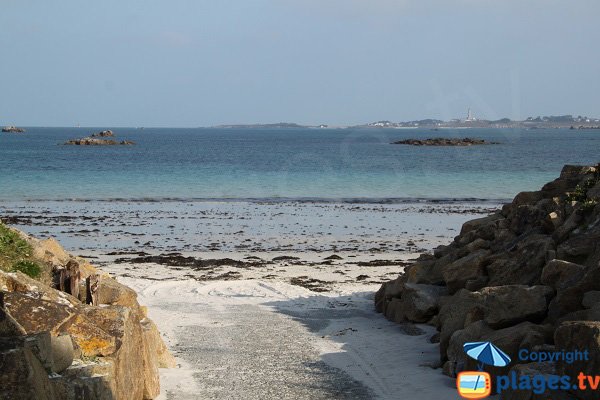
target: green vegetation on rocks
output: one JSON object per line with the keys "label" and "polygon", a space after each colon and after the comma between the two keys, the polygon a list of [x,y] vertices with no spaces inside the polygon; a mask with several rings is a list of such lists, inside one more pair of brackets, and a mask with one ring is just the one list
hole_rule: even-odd
{"label": "green vegetation on rocks", "polygon": [[38,262],[33,258],[33,250],[30,244],[25,240],[15,231],[0,222],[0,270],[8,272],[20,271],[34,278],[39,277],[42,272],[42,268]]}

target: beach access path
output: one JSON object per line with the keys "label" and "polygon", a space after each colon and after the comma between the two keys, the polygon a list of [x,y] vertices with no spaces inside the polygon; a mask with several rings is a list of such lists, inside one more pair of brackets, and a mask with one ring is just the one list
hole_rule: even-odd
{"label": "beach access path", "polygon": [[[123,275],[125,264],[115,265],[108,271],[138,292],[140,302],[148,306],[150,316],[157,323],[178,363],[178,368],[161,370],[162,399],[421,399],[425,400],[458,399],[453,380],[441,374],[441,370],[432,368],[439,360],[438,346],[428,341],[436,331],[429,326],[401,325],[391,323],[373,310],[373,293],[379,286],[374,283],[362,283],[354,278],[331,271],[336,269],[316,270],[310,266],[282,262],[265,270],[261,268],[245,271],[242,279],[201,281],[184,276],[188,271],[179,271],[154,264],[129,266]],[[327,292],[315,292],[303,287],[290,284],[290,276],[305,275],[311,267],[313,276],[329,284]],[[350,275],[373,273],[374,266],[364,267],[353,266]],[[389,274],[400,270],[397,266],[376,267],[379,273]],[[152,271],[153,279],[147,279],[148,270]],[[305,253],[298,257],[310,257]]]}

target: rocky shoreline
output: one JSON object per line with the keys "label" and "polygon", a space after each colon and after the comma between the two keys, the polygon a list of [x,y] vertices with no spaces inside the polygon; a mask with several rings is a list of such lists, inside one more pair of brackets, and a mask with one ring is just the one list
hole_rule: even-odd
{"label": "rocky shoreline", "polygon": [[488,142],[482,139],[472,138],[429,138],[427,139],[409,139],[393,142],[392,144],[408,145],[415,146],[468,146],[479,145],[500,144],[497,142]]}
{"label": "rocky shoreline", "polygon": [[[476,370],[475,361],[465,355],[461,346],[466,342],[490,341],[505,351],[513,359],[513,367],[484,369],[494,375],[514,373],[518,376],[542,374],[569,375],[575,383],[579,371],[592,376],[597,374],[600,362],[600,249],[597,245],[600,235],[600,166],[565,166],[559,178],[545,185],[540,191],[519,193],[512,202],[490,216],[466,222],[460,233],[450,245],[438,247],[432,254],[422,254],[414,265],[407,267],[398,278],[382,285],[375,298],[375,308],[390,320],[400,323],[412,322],[432,324],[440,332],[431,339],[439,343],[441,364],[446,375],[454,376],[464,370]],[[520,349],[552,351],[589,350],[590,361],[522,363],[517,354]],[[550,396],[554,399],[596,399],[595,391],[547,391],[541,395],[530,390],[502,392],[511,399],[541,399]]]}
{"label": "rocky shoreline", "polygon": [[158,368],[174,367],[175,361],[168,351],[154,322],[148,318],[146,308],[138,304],[136,292],[95,268],[84,259],[70,255],[53,239],[41,241],[15,230],[8,231],[6,243],[19,243],[19,247],[30,248],[27,252],[28,265],[20,261],[14,266],[25,265],[31,268],[0,269],[0,364],[3,368],[0,397],[15,399],[73,400],[154,399],[160,394]]}

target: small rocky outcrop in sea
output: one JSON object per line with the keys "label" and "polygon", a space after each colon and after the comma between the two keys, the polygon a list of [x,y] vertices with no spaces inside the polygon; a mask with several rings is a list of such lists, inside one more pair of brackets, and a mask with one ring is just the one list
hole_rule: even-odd
{"label": "small rocky outcrop in sea", "polygon": [[[600,363],[600,166],[565,166],[559,178],[545,185],[540,191],[519,193],[512,202],[491,216],[466,222],[460,233],[450,245],[438,247],[432,254],[423,254],[396,279],[382,285],[375,297],[375,308],[389,319],[399,323],[411,322],[432,324],[440,331],[433,339],[440,342],[440,354],[444,373],[453,376],[463,370],[476,370],[475,361],[465,355],[462,347],[465,342],[490,341],[505,351],[513,360],[512,365],[504,368],[485,368],[489,373],[506,375],[513,370],[517,375],[550,373],[571,376],[574,383],[580,371],[589,375],[597,375]],[[589,350],[590,361],[525,363],[518,360],[519,349],[555,351]],[[558,398],[556,392],[531,397],[532,392],[504,394],[503,398]],[[578,391],[559,398],[592,399],[598,394],[594,391]]]}
{"label": "small rocky outcrop in sea", "polygon": [[396,144],[418,146],[468,146],[479,145],[496,144],[500,144],[497,142],[488,142],[482,139],[470,138],[430,138],[426,139],[410,139],[393,142],[392,144]]}
{"label": "small rocky outcrop in sea", "polygon": [[115,136],[113,132],[110,130],[104,130],[106,131],[102,131],[92,134],[91,137],[113,137]]}
{"label": "small rocky outcrop in sea", "polygon": [[[146,308],[139,305],[134,291],[96,269],[83,259],[71,256],[53,239],[39,241],[15,230],[9,231],[4,227],[4,233],[19,244],[18,249],[28,247],[23,255],[27,260],[16,260],[13,268],[3,264],[0,270],[0,357],[1,373],[0,398],[59,400],[115,400],[128,399],[139,400],[156,398],[160,393],[158,367],[175,367],[175,360],[168,351],[155,324],[146,316]],[[5,256],[15,252],[4,246]],[[21,271],[38,277],[34,279]]]}
{"label": "small rocky outcrop in sea", "polygon": [[2,132],[13,133],[22,133],[26,131],[24,129],[13,126],[8,126],[3,128],[2,127]]}
{"label": "small rocky outcrop in sea", "polygon": [[91,146],[123,145],[134,145],[135,142],[127,140],[120,141],[112,139],[103,139],[109,137],[115,137],[115,134],[110,130],[106,130],[96,133],[92,134],[91,136],[78,139],[73,139],[68,141],[63,144],[68,145]]}

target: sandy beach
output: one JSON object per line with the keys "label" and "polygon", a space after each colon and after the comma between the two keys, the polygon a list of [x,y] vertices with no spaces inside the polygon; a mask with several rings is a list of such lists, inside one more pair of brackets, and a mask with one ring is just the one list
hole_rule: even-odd
{"label": "sandy beach", "polygon": [[178,368],[161,370],[161,399],[267,399],[387,399],[410,398],[417,392],[420,399],[458,398],[453,380],[440,374],[438,345],[429,342],[436,330],[426,325],[393,324],[374,311],[373,296],[381,283],[393,278],[420,253],[452,240],[463,221],[486,214],[496,206],[488,203],[406,204],[348,204],[211,202],[207,203],[56,202],[51,204],[26,203],[5,205],[4,215],[21,229],[42,236],[54,236],[69,249],[91,260],[119,281],[135,289],[177,360]]}

